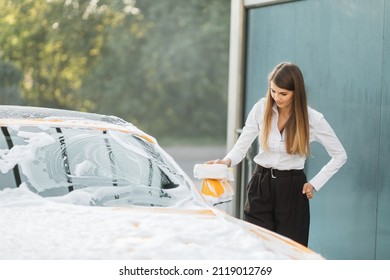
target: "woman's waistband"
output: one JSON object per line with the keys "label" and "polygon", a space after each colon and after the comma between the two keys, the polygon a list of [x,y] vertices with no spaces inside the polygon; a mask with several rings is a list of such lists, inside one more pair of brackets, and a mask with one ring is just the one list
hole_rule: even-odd
{"label": "woman's waistband", "polygon": [[282,177],[289,176],[301,175],[304,174],[304,170],[302,169],[284,170],[280,170],[270,167],[272,168],[266,168],[257,164],[255,172],[258,172],[263,174],[268,173],[269,173],[272,178]]}

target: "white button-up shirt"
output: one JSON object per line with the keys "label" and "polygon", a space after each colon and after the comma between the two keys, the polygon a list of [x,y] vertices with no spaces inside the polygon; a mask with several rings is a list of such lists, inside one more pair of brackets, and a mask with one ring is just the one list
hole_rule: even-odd
{"label": "white button-up shirt", "polygon": [[[331,159],[318,173],[318,174],[309,181],[317,191],[343,166],[347,159],[345,150],[331,127],[322,114],[309,107],[308,108],[310,130],[310,142],[315,141],[323,145]],[[277,126],[278,118],[278,110],[274,103],[271,128],[268,141],[269,149],[264,151],[259,144],[259,153],[255,156],[254,161],[261,166],[268,168],[273,168],[281,170],[303,169],[305,163],[306,157],[298,154],[288,154],[286,149],[285,140],[285,129],[281,135]],[[251,110],[246,121],[245,125],[239,138],[231,151],[226,155],[225,159],[229,158],[232,166],[236,165],[242,161],[255,138],[261,134],[266,99],[262,97],[254,106]]]}

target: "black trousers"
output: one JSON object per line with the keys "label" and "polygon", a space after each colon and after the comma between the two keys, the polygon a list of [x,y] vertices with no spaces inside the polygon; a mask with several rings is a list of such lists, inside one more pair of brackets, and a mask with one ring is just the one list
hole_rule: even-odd
{"label": "black trousers", "polygon": [[294,170],[282,171],[266,168],[258,165],[247,187],[247,199],[244,210],[245,220],[249,222],[265,228],[290,238],[305,246],[309,245],[308,244],[310,217],[309,201],[304,193],[302,194],[303,185],[307,182],[306,176],[303,170]]}

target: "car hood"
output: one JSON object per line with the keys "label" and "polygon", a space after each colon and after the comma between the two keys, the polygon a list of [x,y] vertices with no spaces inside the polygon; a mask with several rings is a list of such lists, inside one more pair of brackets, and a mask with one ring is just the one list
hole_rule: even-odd
{"label": "car hood", "polygon": [[139,207],[98,207],[63,204],[41,197],[22,187],[18,189],[6,189],[0,192],[0,241],[0,259],[135,259],[139,260],[152,259],[249,259],[321,259],[322,257],[301,245],[268,231],[234,218],[214,208],[202,208],[195,206],[191,209]]}

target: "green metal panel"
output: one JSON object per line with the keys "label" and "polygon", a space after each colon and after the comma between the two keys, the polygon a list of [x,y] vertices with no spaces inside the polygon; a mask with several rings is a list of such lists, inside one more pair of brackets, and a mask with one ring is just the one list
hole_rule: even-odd
{"label": "green metal panel", "polygon": [[[323,113],[346,148],[348,155],[348,162],[324,187],[311,202],[312,219],[309,246],[329,259],[362,259],[389,258],[390,224],[388,217],[389,211],[389,178],[385,170],[380,170],[379,166],[386,167],[389,163],[389,108],[388,103],[389,87],[385,78],[382,85],[382,72],[383,48],[384,10],[385,0],[352,0],[348,1],[326,0],[306,0],[248,9],[247,26],[247,46],[245,91],[246,97],[246,115],[256,100],[265,95],[267,84],[267,75],[278,62],[285,61],[292,61],[300,66],[304,74],[309,97],[309,105]],[[329,159],[323,147],[313,143],[312,156],[307,163],[307,175],[310,180]],[[387,52],[383,70],[383,77],[390,77],[389,40],[388,35],[385,44]],[[387,35],[389,24],[389,10],[387,6]],[[387,249],[377,249],[376,244],[378,240],[378,246],[387,245]],[[381,200],[378,205],[378,196]]]}
{"label": "green metal panel", "polygon": [[389,169],[390,155],[390,104],[390,42],[390,5],[389,1],[385,1],[385,19],[384,38],[383,61],[382,88],[381,117],[380,151],[379,154],[379,167],[378,171],[379,179],[378,210],[377,259],[390,259],[390,196],[390,173]]}

